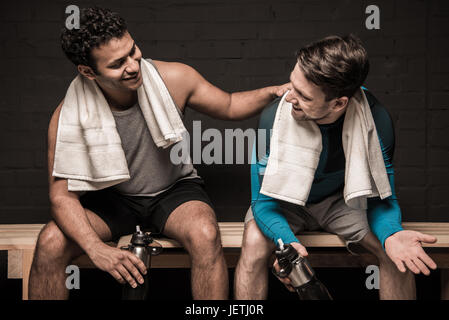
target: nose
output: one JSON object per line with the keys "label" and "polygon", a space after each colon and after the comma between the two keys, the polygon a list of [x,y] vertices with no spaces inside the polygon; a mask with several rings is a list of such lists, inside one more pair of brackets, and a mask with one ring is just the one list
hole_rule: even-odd
{"label": "nose", "polygon": [[295,105],[299,104],[298,103],[298,100],[296,98],[293,94],[291,90],[287,95],[285,99],[286,101]]}
{"label": "nose", "polygon": [[140,64],[139,66],[139,61],[130,57],[129,56],[130,61],[128,63],[127,67],[125,68],[125,72],[130,75],[131,75],[135,74],[139,72]]}

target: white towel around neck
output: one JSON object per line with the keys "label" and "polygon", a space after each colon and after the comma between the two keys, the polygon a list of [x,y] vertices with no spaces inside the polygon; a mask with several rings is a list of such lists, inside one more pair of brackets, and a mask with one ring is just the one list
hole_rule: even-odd
{"label": "white towel around neck", "polygon": [[[95,81],[90,80],[79,74],[71,83],[65,97],[59,119],[53,171],[53,176],[68,179],[68,190],[73,191],[84,191],[99,190],[130,179],[128,167],[125,156],[112,112],[102,92]],[[155,67],[145,59],[141,59],[141,75],[144,83],[138,88],[138,102],[149,129],[151,136],[158,147],[166,148],[182,140],[182,135],[186,130],[176,107],[161,77]]]}
{"label": "white towel around neck", "polygon": [[[322,149],[322,139],[320,129],[314,121],[296,121],[291,114],[292,104],[285,101],[288,91],[281,99],[276,113],[270,145],[270,153],[260,193],[274,198],[303,206],[306,205]],[[392,194],[375,125],[367,99],[361,88],[349,101],[343,125],[342,142],[345,155],[345,184],[343,193],[346,204],[352,208],[367,209],[367,198],[379,196],[382,200]]]}

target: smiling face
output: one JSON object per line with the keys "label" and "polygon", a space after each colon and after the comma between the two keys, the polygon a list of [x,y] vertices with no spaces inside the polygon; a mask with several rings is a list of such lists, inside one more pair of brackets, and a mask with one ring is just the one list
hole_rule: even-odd
{"label": "smiling face", "polygon": [[[140,62],[143,55],[128,32],[127,32],[120,38],[114,38],[96,48],[91,51],[92,60],[96,63],[96,73],[90,68],[86,66],[81,66],[80,72],[92,80],[96,80],[100,87],[106,90],[131,91],[137,90],[142,83],[142,78],[140,68]],[[87,71],[85,68],[91,69]]]}
{"label": "smiling face", "polygon": [[327,101],[325,94],[321,88],[306,78],[298,63],[297,62],[290,76],[290,80],[292,88],[286,97],[286,101],[292,103],[292,109],[291,113],[295,120],[299,121],[312,120],[319,124],[331,123],[337,120],[342,115],[347,104],[347,97],[338,98]]}
{"label": "smiling face", "polygon": [[308,120],[320,120],[328,116],[329,112],[329,108],[328,104],[325,100],[325,94],[320,88],[305,78],[304,75],[297,62],[290,76],[290,80],[292,88],[288,95],[286,97],[286,101],[292,103],[292,115],[297,121]]}

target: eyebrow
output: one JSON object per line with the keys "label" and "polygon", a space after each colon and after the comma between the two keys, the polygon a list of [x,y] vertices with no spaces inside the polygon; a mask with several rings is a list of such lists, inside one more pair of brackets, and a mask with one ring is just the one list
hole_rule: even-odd
{"label": "eyebrow", "polygon": [[136,46],[136,43],[134,42],[132,47],[128,54],[122,57],[115,60],[109,64],[108,63],[108,67],[110,67],[121,61],[125,59],[129,56],[133,54],[131,53],[135,50]]}
{"label": "eyebrow", "polygon": [[[297,89],[293,86],[292,86],[294,90],[295,90],[303,97],[307,100],[313,101],[314,100],[310,97],[304,94],[301,90]],[[292,77],[291,73],[290,76],[290,78],[289,79],[292,84],[293,84]]]}

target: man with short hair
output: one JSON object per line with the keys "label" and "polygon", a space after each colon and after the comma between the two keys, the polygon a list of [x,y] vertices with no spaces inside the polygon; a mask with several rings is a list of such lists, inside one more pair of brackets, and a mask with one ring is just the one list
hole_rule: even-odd
{"label": "man with short hair", "polygon": [[[376,256],[380,267],[380,299],[415,299],[414,274],[429,274],[428,267],[435,269],[437,264],[422,250],[421,242],[433,243],[437,238],[409,230],[403,230],[401,223],[401,212],[394,190],[393,152],[395,142],[393,124],[388,112],[370,92],[363,88],[375,126],[380,145],[379,156],[381,166],[385,165],[384,172],[386,185],[391,187],[391,196],[386,198],[374,197],[367,199],[367,210],[348,206],[344,194],[346,169],[350,170],[355,164],[344,149],[344,127],[350,99],[359,91],[369,71],[368,56],[359,39],[351,35],[344,37],[332,36],[313,43],[299,50],[296,63],[290,77],[292,89],[285,96],[285,103],[291,103],[291,107],[285,107],[285,114],[290,113],[295,127],[302,126],[308,122],[314,123],[322,147],[307,196],[303,206],[278,196],[272,189],[269,197],[262,187],[269,176],[263,176],[270,162],[270,148],[273,144],[273,138],[266,141],[268,145],[266,153],[254,150],[251,171],[252,199],[245,221],[245,228],[241,255],[235,274],[235,295],[237,299],[265,299],[267,295],[267,263],[279,239],[295,248],[301,256],[308,256],[307,251],[295,234],[303,231],[324,229],[343,238],[351,252],[361,245]],[[270,131],[281,116],[278,110],[282,99],[277,99],[263,111],[258,128]],[[296,160],[292,157],[284,160],[293,167],[296,161],[305,161],[307,150],[301,149]],[[293,187],[301,191],[304,181],[297,181]],[[282,282],[293,292],[289,279],[282,278]],[[288,176],[283,172],[281,184],[285,184]],[[270,180],[275,182],[279,173],[275,171]],[[274,266],[277,271],[279,267],[275,260]],[[351,161],[348,169],[346,161]]]}
{"label": "man with short hair", "polygon": [[[171,147],[159,147],[153,133],[158,131],[147,126],[151,114],[143,114],[138,91],[145,83],[143,65],[153,70],[152,77],[160,82],[145,85],[159,85],[166,91],[150,92],[148,99],[159,98],[169,102],[153,113],[156,121],[168,121],[157,117],[168,109],[168,104],[174,105],[169,118],[182,117],[186,106],[216,118],[230,120],[244,119],[253,116],[275,97],[283,94],[284,87],[273,86],[252,91],[229,94],[210,84],[194,69],[184,64],[150,60],[143,61],[141,52],[128,31],[125,22],[119,15],[108,10],[96,7],[81,10],[80,29],[63,29],[61,39],[64,53],[77,67],[79,75],[68,90],[96,90],[94,96],[68,97],[80,108],[69,115],[63,100],[56,109],[49,124],[48,141],[49,193],[53,220],[44,227],[38,238],[29,281],[29,299],[68,299],[68,291],[65,285],[65,267],[76,257],[85,252],[96,267],[109,273],[118,281],[135,287],[143,282],[143,276],[147,271],[144,264],[133,253],[108,246],[105,242],[133,232],[138,224],[156,234],[161,234],[179,241],[190,255],[192,292],[194,299],[226,299],[228,295],[228,276],[215,214],[203,183],[191,163],[174,164],[170,158]],[[100,158],[91,151],[107,147],[117,141],[124,154],[123,160],[131,178],[105,188],[94,189],[70,188],[70,180],[62,174],[56,174],[55,163],[68,170],[79,165],[86,154],[98,160],[89,162],[81,169],[98,173],[108,164],[114,166],[117,162],[107,156]],[[68,121],[76,119],[89,125],[79,132],[66,124],[62,134],[62,118]],[[101,117],[112,120],[114,124],[102,128],[91,125]],[[96,100],[105,103],[107,108],[90,112],[88,106]],[[101,135],[105,141],[92,138],[108,129],[112,135]],[[70,135],[82,142],[70,145],[67,140]],[[119,154],[118,145],[113,145],[113,154]],[[101,177],[94,183],[107,181]],[[182,126],[182,121],[178,121],[176,126]]]}

